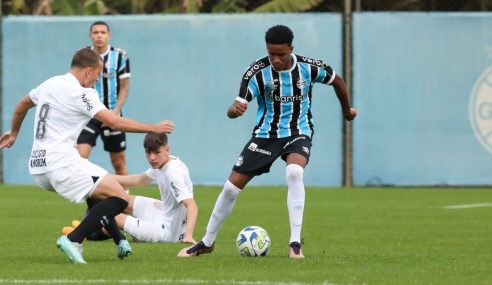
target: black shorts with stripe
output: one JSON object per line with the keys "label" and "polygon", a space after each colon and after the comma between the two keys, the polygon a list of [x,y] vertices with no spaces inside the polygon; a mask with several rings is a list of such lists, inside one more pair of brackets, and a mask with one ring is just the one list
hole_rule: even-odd
{"label": "black shorts with stripe", "polygon": [[91,119],[88,123],[84,128],[78,137],[77,144],[90,144],[93,148],[96,144],[97,137],[100,135],[104,145],[104,150],[110,152],[120,152],[125,151],[126,147],[126,134],[120,131],[116,131],[112,129],[107,127],[103,127],[101,122],[95,119]]}
{"label": "black shorts with stripe", "polygon": [[302,155],[309,161],[311,147],[312,145],[311,138],[305,135],[298,135],[285,138],[252,138],[244,147],[233,168],[233,170],[239,173],[250,176],[258,176],[264,173],[268,173],[274,161],[280,156],[286,162],[286,158],[289,153],[296,153]]}

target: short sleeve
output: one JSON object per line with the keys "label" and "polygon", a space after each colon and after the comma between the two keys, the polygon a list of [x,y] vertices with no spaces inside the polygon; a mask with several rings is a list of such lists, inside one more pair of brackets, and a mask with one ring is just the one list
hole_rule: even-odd
{"label": "short sleeve", "polygon": [[100,100],[97,91],[91,88],[86,88],[82,94],[80,95],[76,105],[77,108],[84,113],[88,114],[89,116],[93,117],[100,111],[104,109],[107,109],[104,105]]}
{"label": "short sleeve", "polygon": [[31,99],[35,105],[37,105],[39,97],[39,91],[38,87],[37,87],[33,89],[28,93],[30,94],[28,94]]}
{"label": "short sleeve", "polygon": [[152,168],[148,168],[150,169],[146,170],[145,175],[148,177],[153,180],[157,180],[157,173],[158,171]]}
{"label": "short sleeve", "polygon": [[120,49],[119,51],[120,51],[119,57],[120,63],[118,67],[118,78],[121,79],[127,78],[131,76],[130,67],[130,60],[128,54],[124,51]]}
{"label": "short sleeve", "polygon": [[173,168],[166,172],[166,180],[167,186],[171,191],[173,196],[178,203],[186,199],[193,198],[192,188],[191,190],[186,183],[185,176],[179,169]]}

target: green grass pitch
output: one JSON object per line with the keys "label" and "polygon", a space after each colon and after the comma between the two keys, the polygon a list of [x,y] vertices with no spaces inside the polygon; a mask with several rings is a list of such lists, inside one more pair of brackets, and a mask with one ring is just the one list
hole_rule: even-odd
{"label": "green grass pitch", "polygon": [[[307,187],[303,229],[305,260],[291,260],[287,258],[289,230],[285,187],[248,187],[240,195],[232,214],[226,221],[216,242],[216,249],[212,254],[188,259],[176,258],[183,244],[157,244],[131,243],[135,253],[123,262],[117,258],[115,245],[110,241],[84,243],[84,255],[87,265],[72,265],[56,247],[55,242],[61,234],[61,228],[82,215],[86,205],[74,205],[55,194],[34,186],[20,186],[2,185],[0,191],[0,284],[256,284],[260,285],[277,284],[292,285],[327,284],[492,284],[492,191],[487,189],[363,188],[341,189]],[[246,225],[258,225],[267,229],[272,241],[269,256],[262,258],[246,258],[239,256],[234,245],[237,234]],[[202,237],[220,187],[195,186],[195,197],[200,208],[195,240]],[[132,194],[157,197],[159,191],[154,187],[132,189]],[[445,207],[463,205],[455,208]]]}

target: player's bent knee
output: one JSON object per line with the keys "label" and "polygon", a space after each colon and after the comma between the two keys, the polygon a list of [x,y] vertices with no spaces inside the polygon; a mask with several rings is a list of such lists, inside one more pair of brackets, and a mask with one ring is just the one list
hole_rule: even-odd
{"label": "player's bent knee", "polygon": [[303,179],[303,175],[304,169],[300,166],[296,164],[288,164],[286,168],[286,177],[287,181],[298,181]]}
{"label": "player's bent knee", "polygon": [[230,199],[235,199],[239,194],[241,190],[229,181],[227,181],[223,189],[224,196]]}

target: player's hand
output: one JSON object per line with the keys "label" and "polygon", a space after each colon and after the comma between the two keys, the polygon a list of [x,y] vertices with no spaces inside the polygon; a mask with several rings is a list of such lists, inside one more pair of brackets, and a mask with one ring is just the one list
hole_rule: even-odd
{"label": "player's hand", "polygon": [[174,122],[167,120],[159,122],[156,126],[156,133],[171,133],[174,129]]}
{"label": "player's hand", "polygon": [[247,103],[243,103],[238,101],[234,101],[234,102],[230,107],[228,110],[228,116],[231,118],[235,118],[243,115],[246,111],[248,107],[248,105]]}
{"label": "player's hand", "polygon": [[13,132],[10,131],[6,131],[0,138],[0,149],[7,148],[9,148],[15,143],[16,139],[17,136],[11,133]]}
{"label": "player's hand", "polygon": [[193,245],[197,243],[193,238],[190,238],[184,237],[182,243],[191,244]]}
{"label": "player's hand", "polygon": [[350,112],[348,113],[344,113],[344,117],[346,119],[344,120],[351,121],[356,117],[357,113],[356,109],[354,108],[350,108]]}

